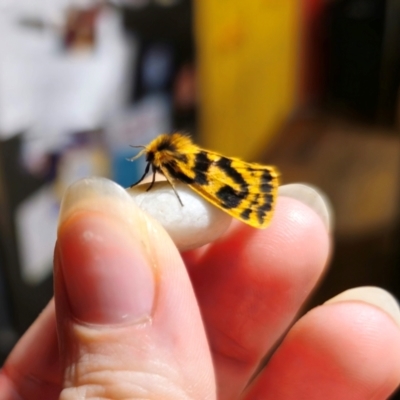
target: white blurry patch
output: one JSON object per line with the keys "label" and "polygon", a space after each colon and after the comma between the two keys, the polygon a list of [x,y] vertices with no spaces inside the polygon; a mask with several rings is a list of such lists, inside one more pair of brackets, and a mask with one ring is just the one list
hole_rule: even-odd
{"label": "white blurry patch", "polygon": [[59,204],[58,199],[51,185],[46,185],[28,197],[17,207],[15,217],[17,236],[18,250],[21,263],[21,270],[22,278],[26,283],[34,285],[38,284],[45,279],[51,274],[53,261],[53,251],[56,240],[57,224],[59,212]]}
{"label": "white blurry patch", "polygon": [[177,183],[175,186],[184,206],[182,206],[172,188],[168,182],[156,182],[149,192],[145,190],[150,186],[148,182],[127,190],[139,207],[153,217],[164,227],[171,237],[178,248],[182,251],[197,248],[215,240],[223,234],[229,226],[232,218],[226,213],[214,206],[197,194],[186,185]]}

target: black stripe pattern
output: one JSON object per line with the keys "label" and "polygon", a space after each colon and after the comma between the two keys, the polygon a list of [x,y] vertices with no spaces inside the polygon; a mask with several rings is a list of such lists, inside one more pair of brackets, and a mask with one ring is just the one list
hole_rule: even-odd
{"label": "black stripe pattern", "polygon": [[243,200],[248,196],[249,190],[249,186],[243,177],[236,169],[232,167],[232,160],[222,157],[216,162],[216,166],[222,170],[228,177],[232,179],[234,183],[240,185],[240,190],[235,190],[232,186],[228,185],[224,185],[216,192],[216,196],[220,199],[224,208],[230,209],[238,207]]}
{"label": "black stripe pattern", "polygon": [[202,151],[199,151],[196,155],[195,159],[195,163],[193,169],[195,173],[194,182],[200,185],[207,185],[208,183],[207,174],[210,167],[212,163],[212,160],[210,160],[206,152]]}

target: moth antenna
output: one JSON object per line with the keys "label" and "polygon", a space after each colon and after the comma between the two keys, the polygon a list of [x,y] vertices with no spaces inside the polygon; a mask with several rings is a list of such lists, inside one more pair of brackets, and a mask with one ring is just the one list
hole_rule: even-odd
{"label": "moth antenna", "polygon": [[155,182],[156,172],[155,168],[154,170],[153,168],[153,173],[152,180],[149,186],[146,190],[147,191],[149,191],[153,186]]}
{"label": "moth antenna", "polygon": [[143,148],[143,150],[142,150],[136,155],[132,157],[128,158],[127,157],[127,161],[131,161],[131,162],[141,157],[146,151],[146,147],[144,146],[132,146],[130,147],[139,148]]}

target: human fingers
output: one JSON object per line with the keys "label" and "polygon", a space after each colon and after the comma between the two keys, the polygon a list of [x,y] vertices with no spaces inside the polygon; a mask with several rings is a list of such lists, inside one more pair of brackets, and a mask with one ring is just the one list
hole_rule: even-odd
{"label": "human fingers", "polygon": [[374,288],[357,288],[345,292],[321,306],[312,310],[300,319],[292,328],[264,370],[243,396],[243,400],[269,399],[280,400],[302,399],[351,400],[386,400],[400,383],[400,315],[399,308],[394,298],[382,289]]}
{"label": "human fingers", "polygon": [[213,370],[207,342],[196,300],[183,263],[177,250],[163,229],[139,210],[125,191],[110,181],[90,179],[75,184],[68,192],[63,203],[56,250],[55,273],[55,294],[61,354],[64,388],[60,398],[121,398],[154,397],[166,399],[179,399],[194,398],[211,399],[215,398]]}
{"label": "human fingers", "polygon": [[38,318],[19,341],[10,354],[5,363],[0,373],[0,399],[4,400],[29,399],[44,399],[48,400],[57,399],[59,395],[61,386],[61,379],[59,361],[54,302],[52,300]]}
{"label": "human fingers", "polygon": [[[187,263],[207,331],[215,366],[219,398],[226,399],[237,398],[244,388],[264,357],[288,328],[305,300],[312,291],[325,268],[330,252],[330,239],[327,226],[327,216],[328,210],[321,195],[313,189],[303,186],[293,185],[292,193],[284,192],[287,197],[290,193],[292,198],[279,196],[275,213],[270,227],[265,230],[256,230],[238,223],[220,240],[210,245],[207,250],[193,256],[193,252],[184,255]],[[292,197],[301,197],[302,202]]]}

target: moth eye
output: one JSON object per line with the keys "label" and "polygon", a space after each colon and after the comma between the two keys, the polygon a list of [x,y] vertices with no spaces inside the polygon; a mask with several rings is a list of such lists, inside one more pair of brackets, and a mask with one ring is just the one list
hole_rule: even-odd
{"label": "moth eye", "polygon": [[148,152],[146,156],[146,161],[149,162],[153,162],[154,160],[154,152]]}

